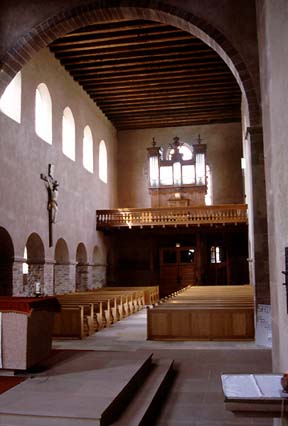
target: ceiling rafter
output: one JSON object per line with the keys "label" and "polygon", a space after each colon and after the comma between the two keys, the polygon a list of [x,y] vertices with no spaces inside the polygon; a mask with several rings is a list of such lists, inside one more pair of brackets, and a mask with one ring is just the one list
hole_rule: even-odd
{"label": "ceiling rafter", "polygon": [[119,130],[216,123],[238,122],[241,118],[241,93],[237,83],[230,70],[216,52],[192,35],[172,26],[151,21],[126,19],[118,21],[101,22],[79,29],[56,40],[50,46],[51,50],[70,74],[81,86]]}

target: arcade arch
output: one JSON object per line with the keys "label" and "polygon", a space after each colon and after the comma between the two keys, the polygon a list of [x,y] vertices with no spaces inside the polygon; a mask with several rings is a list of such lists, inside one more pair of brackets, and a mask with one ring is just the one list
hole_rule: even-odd
{"label": "arcade arch", "polygon": [[39,282],[41,286],[41,292],[45,291],[44,290],[44,273],[45,255],[45,251],[43,243],[40,237],[37,233],[32,233],[28,238],[26,243],[27,255],[27,259],[28,269],[27,273],[26,282],[23,289],[25,294],[29,295],[33,295],[35,291],[35,283]]}
{"label": "arcade arch", "polygon": [[69,259],[69,253],[68,246],[66,242],[62,237],[57,242],[55,246],[55,253],[54,258],[55,262],[54,267],[54,286],[53,284],[55,294],[59,294],[66,293],[70,291],[74,291],[75,287],[73,277],[71,265]]}
{"label": "arcade arch", "polygon": [[99,246],[95,246],[93,250],[93,258],[92,279],[93,287],[103,287],[106,283],[106,268],[105,257],[103,253],[103,252]]}
{"label": "arcade arch", "polygon": [[13,269],[14,253],[14,249],[12,239],[10,235],[7,230],[0,226],[0,243],[1,241],[0,248],[0,296],[9,296],[13,294]]}
{"label": "arcade arch", "polygon": [[87,251],[85,246],[82,242],[78,244],[76,252],[76,281],[75,285],[76,287],[76,291],[84,291],[88,289],[88,272],[87,255]]}

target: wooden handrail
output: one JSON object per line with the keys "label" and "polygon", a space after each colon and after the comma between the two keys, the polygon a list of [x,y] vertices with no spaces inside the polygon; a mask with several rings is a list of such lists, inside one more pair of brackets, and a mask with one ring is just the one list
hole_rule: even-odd
{"label": "wooden handrail", "polygon": [[223,205],[203,206],[180,207],[144,208],[123,208],[108,210],[96,210],[96,226],[98,230],[120,227],[143,227],[188,225],[213,224],[240,223],[247,223],[247,205],[243,204],[227,204]]}

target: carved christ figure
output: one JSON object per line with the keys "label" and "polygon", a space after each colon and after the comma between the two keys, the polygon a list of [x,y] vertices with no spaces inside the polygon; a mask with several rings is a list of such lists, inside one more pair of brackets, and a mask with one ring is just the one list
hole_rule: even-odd
{"label": "carved christ figure", "polygon": [[59,183],[54,179],[53,174],[53,165],[49,164],[48,172],[48,176],[43,176],[45,175],[41,174],[41,178],[46,182],[46,186],[48,193],[48,206],[47,206],[49,213],[49,220],[50,222],[55,224],[58,210],[58,191]]}
{"label": "carved christ figure", "polygon": [[48,181],[48,191],[49,195],[48,208],[49,212],[50,210],[51,218],[51,222],[55,224],[58,210],[58,205],[57,201],[58,197],[58,189],[59,185],[57,181],[52,182]]}

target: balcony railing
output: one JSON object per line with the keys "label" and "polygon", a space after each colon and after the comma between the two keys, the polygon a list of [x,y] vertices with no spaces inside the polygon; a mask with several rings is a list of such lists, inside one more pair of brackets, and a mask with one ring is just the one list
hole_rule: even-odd
{"label": "balcony railing", "polygon": [[247,205],[237,204],[228,204],[224,205],[202,206],[187,207],[161,208],[128,209],[128,208],[108,210],[97,210],[96,216],[97,230],[125,227],[131,228],[134,227],[150,227],[183,226],[209,224],[247,223]]}

